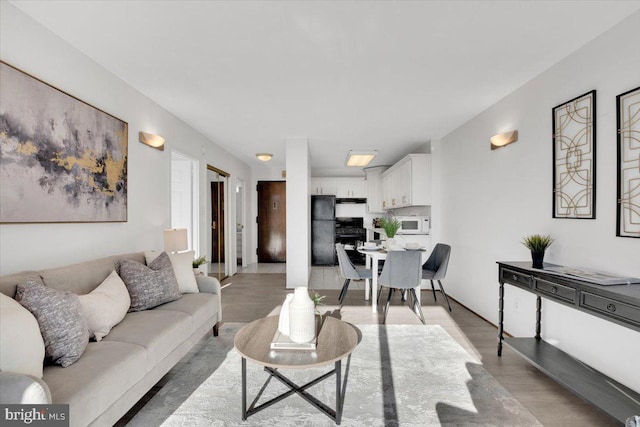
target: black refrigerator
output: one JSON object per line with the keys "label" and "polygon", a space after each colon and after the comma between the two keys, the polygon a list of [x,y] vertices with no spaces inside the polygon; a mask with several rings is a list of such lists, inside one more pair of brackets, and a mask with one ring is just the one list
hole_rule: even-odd
{"label": "black refrigerator", "polygon": [[335,265],[335,208],[336,200],[335,196],[311,196],[311,257],[313,266],[331,266]]}

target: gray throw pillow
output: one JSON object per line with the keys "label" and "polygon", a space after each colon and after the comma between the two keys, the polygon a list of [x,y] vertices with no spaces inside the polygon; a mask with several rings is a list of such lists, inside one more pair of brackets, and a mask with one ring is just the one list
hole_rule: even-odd
{"label": "gray throw pillow", "polygon": [[33,314],[37,321],[45,344],[45,360],[67,367],[79,359],[84,352],[89,341],[89,330],[77,295],[72,293],[59,291],[34,282],[30,281],[25,284],[18,284],[15,299],[23,306]]}
{"label": "gray throw pillow", "polygon": [[181,295],[175,274],[170,260],[165,251],[148,266],[146,266],[136,261],[124,259],[120,262],[119,270],[119,274],[128,289],[131,299],[131,305],[128,312],[141,311],[155,307],[159,305],[179,299]]}

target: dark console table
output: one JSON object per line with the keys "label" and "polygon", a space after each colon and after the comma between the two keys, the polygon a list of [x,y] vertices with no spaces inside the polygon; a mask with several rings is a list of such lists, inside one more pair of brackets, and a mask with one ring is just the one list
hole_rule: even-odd
{"label": "dark console table", "polygon": [[[640,414],[640,394],[617,382],[542,340],[540,335],[541,323],[542,297],[640,332],[640,284],[626,285],[604,286],[573,278],[545,272],[545,268],[557,266],[545,263],[542,269],[533,269],[530,262],[499,262],[499,299],[498,356],[502,354],[503,343],[510,347],[547,375],[589,403],[599,408],[623,425],[628,417]],[[505,283],[536,294],[536,315],[535,338],[504,338],[504,287]],[[637,373],[639,368],[636,366],[631,368]]]}

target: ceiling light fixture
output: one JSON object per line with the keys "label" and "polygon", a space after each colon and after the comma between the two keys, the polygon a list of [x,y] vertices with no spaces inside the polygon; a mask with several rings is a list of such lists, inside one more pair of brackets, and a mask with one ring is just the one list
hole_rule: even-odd
{"label": "ceiling light fixture", "polygon": [[378,153],[377,150],[350,150],[348,154],[345,162],[346,166],[353,167],[364,167],[368,165]]}
{"label": "ceiling light fixture", "polygon": [[490,138],[491,144],[491,151],[502,147],[517,141],[518,139],[518,130],[513,130],[515,131],[506,132],[495,135]]}
{"label": "ceiling light fixture", "polygon": [[165,139],[160,136],[151,133],[139,131],[139,142],[161,151],[165,151],[164,150]]}
{"label": "ceiling light fixture", "polygon": [[261,161],[266,162],[271,160],[273,156],[273,154],[269,153],[256,153],[256,158]]}

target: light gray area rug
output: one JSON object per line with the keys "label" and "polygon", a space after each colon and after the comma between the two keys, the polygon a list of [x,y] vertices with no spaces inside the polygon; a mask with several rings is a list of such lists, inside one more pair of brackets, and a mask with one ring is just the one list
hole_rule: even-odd
{"label": "light gray area rug", "polygon": [[[362,339],[349,361],[345,359],[342,364],[347,383],[342,422],[343,426],[482,426],[540,426],[539,422],[469,354],[439,326],[409,325],[358,325]],[[293,395],[242,421],[241,416],[241,359],[233,348],[233,337],[242,324],[226,324],[221,328],[220,336],[208,339],[194,355],[174,370],[165,386],[138,412],[128,425],[133,426],[331,426],[335,423],[297,395]],[[248,394],[249,404],[269,375],[260,367],[247,360]],[[312,387],[307,391],[335,409],[335,376]],[[284,375],[301,385],[332,369],[332,365],[310,370],[281,370]],[[261,398],[261,403],[289,389],[278,381],[272,379]]]}

